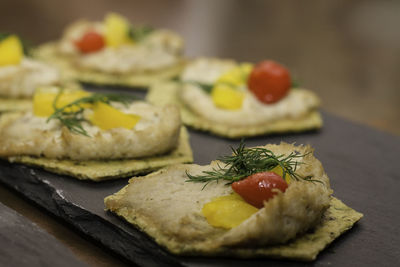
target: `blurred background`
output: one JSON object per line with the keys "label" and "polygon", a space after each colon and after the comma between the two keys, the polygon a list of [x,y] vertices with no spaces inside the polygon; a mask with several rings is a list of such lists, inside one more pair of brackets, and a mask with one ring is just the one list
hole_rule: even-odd
{"label": "blurred background", "polygon": [[[94,20],[102,20],[105,14],[110,11],[118,12],[125,16],[134,24],[148,24],[155,27],[169,28],[181,34],[186,42],[186,55],[190,57],[206,56],[232,58],[241,61],[257,62],[266,59],[272,59],[280,62],[290,69],[293,77],[304,87],[314,91],[322,98],[322,109],[350,120],[362,123],[396,135],[400,134],[400,1],[343,0],[329,1],[313,0],[294,1],[284,0],[279,1],[209,0],[76,0],[61,1],[51,0],[0,0],[0,31],[14,32],[36,45],[58,39],[67,25],[75,20],[83,18]],[[2,194],[10,194],[4,199],[10,199],[7,204],[37,222],[58,238],[65,240],[81,258],[89,258],[88,262],[98,266],[115,265],[118,260],[111,258],[93,245],[65,227],[51,223],[52,218],[48,216],[49,224],[36,217],[43,216],[7,191],[1,191]]]}
{"label": "blurred background", "polygon": [[289,67],[294,77],[302,86],[316,91],[323,100],[323,110],[399,135],[400,133],[400,43],[400,1],[341,0],[333,1],[278,1],[204,0],[200,1],[190,0],[109,0],[71,0],[65,1],[43,0],[1,0],[0,5],[1,14],[0,19],[1,31],[15,32],[36,44],[58,39],[67,25],[77,19],[84,18],[101,21],[108,11],[118,12],[129,18],[133,23],[148,24],[157,27],[171,28],[181,34],[186,41],[186,51],[188,56],[214,56],[232,58],[237,60],[255,62],[265,59],[274,59]]}
{"label": "blurred background", "polygon": [[189,57],[204,56],[214,56],[232,58],[243,61],[257,62],[263,59],[274,59],[289,67],[294,77],[301,85],[318,93],[323,100],[323,110],[400,135],[400,33],[398,29],[400,22],[400,1],[339,0],[335,1],[277,1],[205,0],[201,1],[189,0],[149,0],[145,1],[123,0],[73,0],[65,1],[43,0],[2,0],[0,4],[1,15],[0,20],[1,30],[17,33],[36,44],[58,39],[67,25],[76,19],[85,18],[100,21],[108,11],[118,12],[129,18],[133,23],[142,23],[174,30],[181,34],[186,41],[186,52]]}

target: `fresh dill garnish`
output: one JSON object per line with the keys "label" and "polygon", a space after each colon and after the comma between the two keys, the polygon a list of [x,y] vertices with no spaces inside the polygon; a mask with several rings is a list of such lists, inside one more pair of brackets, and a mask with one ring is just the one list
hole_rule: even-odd
{"label": "fresh dill garnish", "polygon": [[291,88],[296,88],[300,87],[300,85],[299,81],[295,80],[292,80],[291,84]]}
{"label": "fresh dill garnish", "polygon": [[48,122],[53,119],[57,120],[63,125],[67,127],[71,132],[89,137],[90,137],[86,130],[82,127],[82,122],[87,121],[84,117],[83,113],[85,109],[84,104],[94,104],[100,102],[108,104],[112,102],[118,102],[127,105],[135,99],[133,96],[122,95],[112,94],[105,94],[95,93],[91,95],[78,99],[64,106],[57,108],[57,103],[59,99],[62,94],[63,90],[60,90],[56,96],[53,102],[54,113],[50,115],[46,122]]}
{"label": "fresh dill garnish", "polygon": [[128,33],[130,37],[131,38],[135,41],[139,42],[143,40],[147,35],[154,31],[155,30],[151,27],[147,26],[132,26],[131,24],[131,26]]}
{"label": "fresh dill garnish", "polygon": [[227,185],[245,178],[253,174],[271,170],[277,166],[281,167],[283,171],[283,178],[288,174],[292,180],[302,180],[314,182],[320,182],[319,180],[315,180],[310,176],[303,177],[296,173],[296,169],[300,163],[296,159],[302,158],[308,154],[303,155],[296,151],[292,152],[288,155],[276,155],[270,150],[260,147],[246,148],[243,139],[237,149],[231,147],[233,154],[230,156],[224,156],[217,159],[226,165],[222,167],[218,164],[218,168],[215,168],[211,171],[203,171],[203,175],[194,176],[186,172],[189,179],[185,181],[188,182],[205,183],[203,188],[211,182],[219,182],[220,180],[227,181]]}
{"label": "fresh dill garnish", "polygon": [[209,84],[203,83],[196,81],[180,81],[183,83],[192,84],[199,87],[204,91],[209,94],[211,94],[211,92],[213,88],[214,85],[213,84]]}
{"label": "fresh dill garnish", "polygon": [[173,77],[172,76],[171,81],[176,82],[181,82],[181,80],[179,76],[180,75],[178,75]]}

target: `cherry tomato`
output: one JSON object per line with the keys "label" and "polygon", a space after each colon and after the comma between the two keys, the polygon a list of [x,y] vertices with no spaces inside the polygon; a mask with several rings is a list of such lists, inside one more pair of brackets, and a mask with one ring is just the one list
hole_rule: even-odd
{"label": "cherry tomato", "polygon": [[84,34],[81,39],[75,42],[75,44],[82,53],[88,53],[97,51],[103,48],[105,44],[103,36],[95,32],[90,31]]}
{"label": "cherry tomato", "polygon": [[277,174],[273,172],[261,172],[249,176],[242,180],[232,183],[232,189],[242,197],[245,201],[254,206],[258,208],[262,208],[264,206],[263,202],[267,201],[278,193],[272,191],[272,189],[278,189],[283,192],[285,192],[288,186],[286,182],[282,177]]}
{"label": "cherry tomato", "polygon": [[286,68],[276,62],[270,60],[266,60],[259,63],[255,66],[249,76],[248,83],[248,87],[255,95],[260,101],[267,104],[276,102],[283,98],[288,92],[290,88],[291,84],[291,80],[289,72]]}

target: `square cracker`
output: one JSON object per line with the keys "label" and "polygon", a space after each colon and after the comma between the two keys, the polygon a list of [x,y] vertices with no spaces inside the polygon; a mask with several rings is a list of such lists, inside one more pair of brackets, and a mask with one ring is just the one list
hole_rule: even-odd
{"label": "square cracker", "polygon": [[[156,241],[163,241],[159,245],[163,246],[172,253],[180,255],[191,256],[224,257],[247,258],[279,258],[304,261],[313,261],[321,251],[347,230],[351,229],[353,225],[363,217],[362,214],[345,205],[342,201],[332,196],[330,207],[325,212],[321,221],[314,229],[282,245],[274,245],[257,248],[246,248],[224,247],[214,250],[205,252],[203,251],[190,250],[190,252],[184,251],[176,251],[174,248],[174,241],[166,235],[162,229],[157,228],[156,224],[146,221],[150,218],[142,218],[139,213],[134,212],[134,211],[123,206],[119,207],[112,207],[112,211],[140,229],[149,235]],[[120,203],[126,190],[127,185],[115,194],[105,198],[106,207],[108,201],[111,203]]]}
{"label": "square cracker", "polygon": [[10,98],[6,98],[0,97],[0,114],[1,112],[16,111],[22,111],[30,109],[32,106],[32,100],[30,99],[24,99]]}
{"label": "square cracker", "polygon": [[177,77],[181,72],[186,62],[183,60],[172,66],[154,71],[150,71],[134,72],[126,74],[114,74],[91,70],[90,69],[78,68],[74,65],[73,58],[67,56],[61,55],[57,52],[57,43],[51,42],[52,43],[47,43],[40,46],[33,52],[34,57],[38,59],[54,65],[60,69],[62,73],[62,78],[65,80],[77,80],[83,82],[101,85],[111,85],[133,87],[136,89],[147,89],[148,86],[156,82]]}
{"label": "square cracker", "polygon": [[54,173],[71,176],[81,180],[86,180],[99,181],[127,177],[134,175],[145,174],[169,165],[181,163],[189,163],[193,161],[192,151],[189,142],[189,135],[186,129],[182,126],[179,142],[177,148],[168,154],[138,159],[108,160],[95,160],[83,161],[63,160],[26,156],[19,156],[7,158],[11,162],[21,163],[37,167],[40,167]]}
{"label": "square cracker", "polygon": [[147,101],[155,105],[162,106],[168,104],[175,104],[180,107],[182,120],[184,124],[193,128],[196,129],[210,132],[216,135],[231,138],[238,138],[246,136],[252,136],[277,133],[298,132],[321,128],[322,126],[322,119],[320,114],[318,111],[314,110],[302,117],[294,119],[290,118],[282,119],[255,126],[235,127],[213,122],[194,113],[183,104],[179,97],[179,91],[182,85],[178,82],[169,81],[171,82],[166,82],[154,84],[150,89],[146,97]]}

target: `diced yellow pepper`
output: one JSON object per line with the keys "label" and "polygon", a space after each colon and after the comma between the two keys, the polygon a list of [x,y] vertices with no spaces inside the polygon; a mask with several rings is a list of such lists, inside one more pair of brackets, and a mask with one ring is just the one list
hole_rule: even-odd
{"label": "diced yellow pepper", "polygon": [[115,13],[109,13],[105,18],[105,41],[107,46],[112,47],[118,47],[124,44],[133,43],[133,40],[129,36],[130,23],[127,19],[120,15]]}
{"label": "diced yellow pepper", "polygon": [[132,129],[140,119],[140,116],[131,114],[127,114],[122,112],[115,108],[107,104],[99,102],[94,105],[93,109],[93,113],[89,119],[93,125],[95,125],[104,130],[108,130],[114,128],[120,128],[120,127],[128,129]]}
{"label": "diced yellow pepper", "polygon": [[244,93],[233,88],[225,84],[216,84],[213,88],[211,92],[211,96],[213,101],[216,106],[220,108],[233,110],[240,109],[242,106],[243,101],[244,97]]}
{"label": "diced yellow pepper", "polygon": [[215,105],[220,108],[233,110],[240,109],[242,105],[244,97],[244,93],[237,89],[242,86],[246,84],[248,76],[253,68],[253,65],[249,63],[243,63],[236,67],[231,69],[220,76],[216,82],[211,92],[211,96]]}
{"label": "diced yellow pepper", "polygon": [[248,77],[253,69],[253,64],[249,63],[243,63],[239,65],[241,66],[240,67],[242,75],[244,82],[245,83],[247,83]]}
{"label": "diced yellow pepper", "polygon": [[258,209],[244,201],[238,194],[234,193],[233,194],[216,198],[210,202],[207,203],[203,206],[202,211],[203,214],[206,218],[209,224],[215,227],[219,227],[227,229],[230,229],[237,226],[250,217],[250,216],[258,211]]}
{"label": "diced yellow pepper", "polygon": [[277,165],[277,166],[270,170],[270,171],[275,173],[284,178],[284,180],[288,183],[286,184],[290,184],[291,180],[290,175],[289,176],[286,172],[285,177],[283,177],[283,170],[281,166],[279,165]]}
{"label": "diced yellow pepper", "polygon": [[[35,93],[33,99],[33,111],[35,116],[44,117],[48,117],[53,114],[55,110],[54,111],[53,103],[58,93],[53,90],[45,89],[38,88]],[[58,99],[56,105],[57,108],[60,108],[69,104],[79,99],[90,95],[90,93],[82,90],[78,90],[70,91],[65,90],[61,94]],[[88,104],[85,105],[88,107]]]}
{"label": "diced yellow pepper", "polygon": [[0,42],[0,66],[11,65],[16,65],[20,63],[23,57],[23,47],[20,40],[17,36],[13,35],[11,35]]}
{"label": "diced yellow pepper", "polygon": [[253,65],[249,63],[243,63],[238,66],[229,70],[221,75],[216,82],[218,84],[222,83],[230,85],[233,87],[237,87],[246,84],[247,80],[248,77],[253,67]]}
{"label": "diced yellow pepper", "polygon": [[218,84],[226,84],[232,86],[241,86],[243,83],[241,72],[239,67],[236,67],[224,73],[220,76],[216,82]]}

